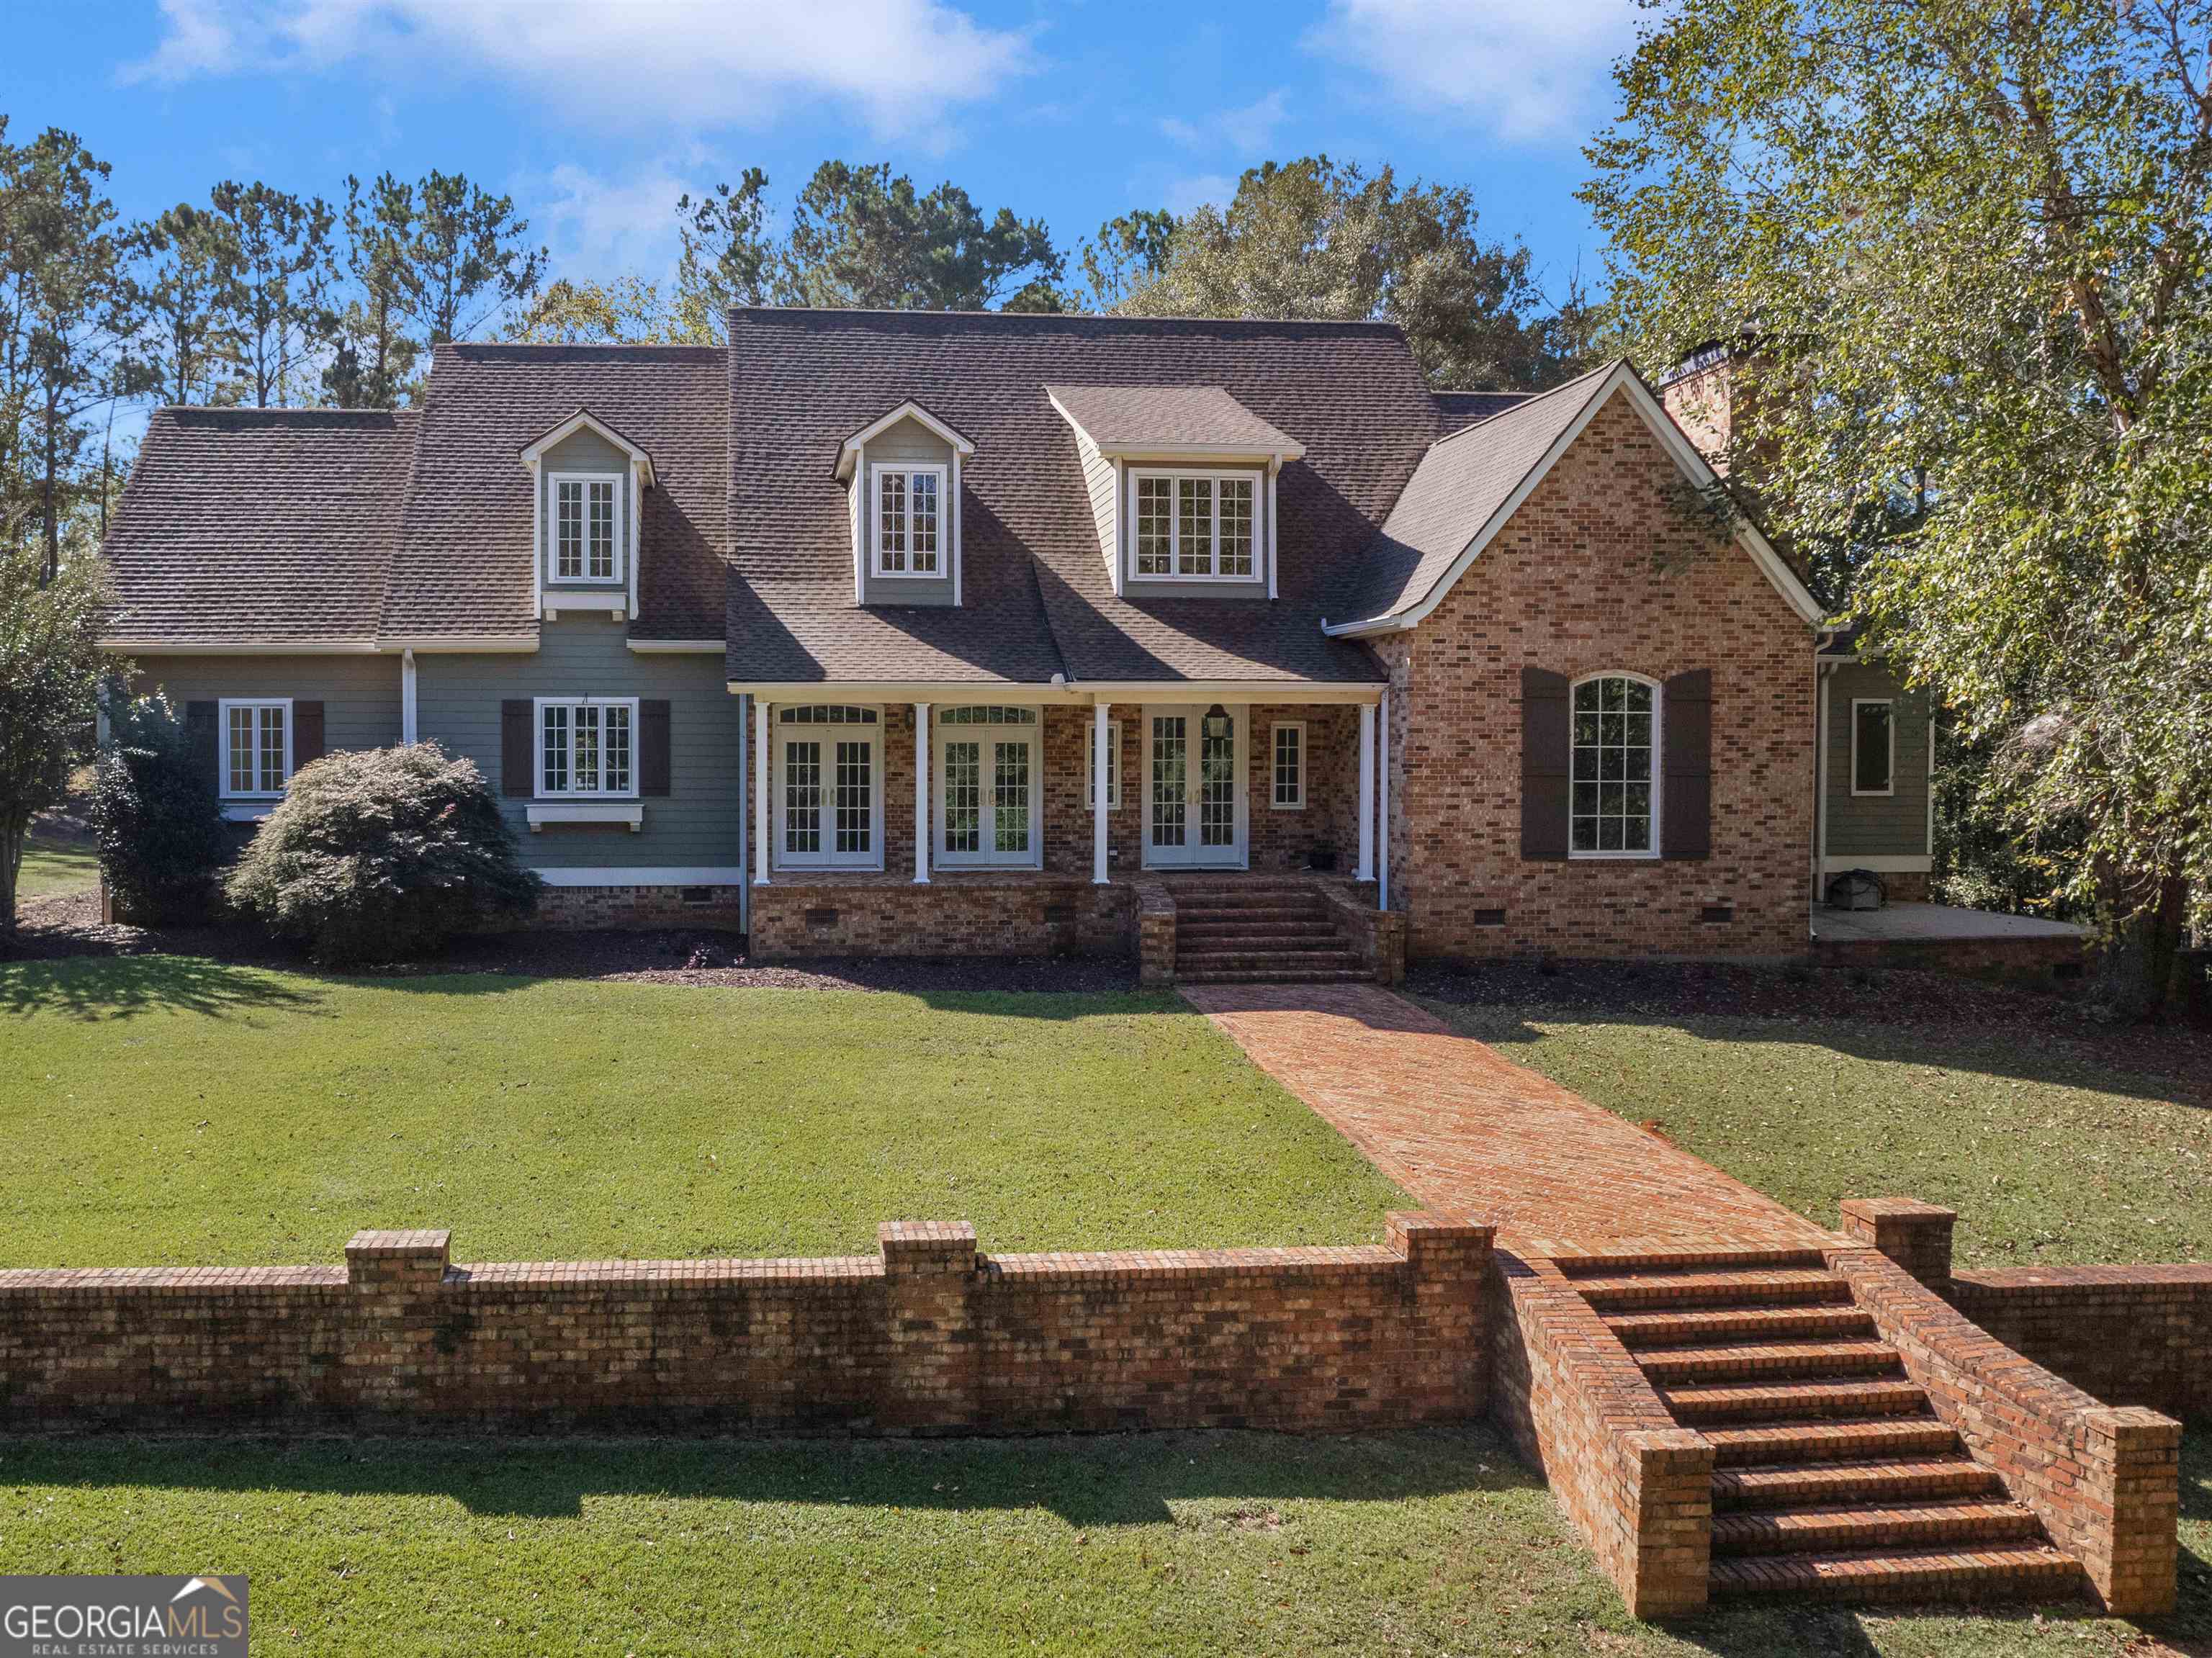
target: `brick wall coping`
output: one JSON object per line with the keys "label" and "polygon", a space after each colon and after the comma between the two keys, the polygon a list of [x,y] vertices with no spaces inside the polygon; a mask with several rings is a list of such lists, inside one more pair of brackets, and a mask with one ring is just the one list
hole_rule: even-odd
{"label": "brick wall coping", "polygon": [[1955,1278],[1962,1283],[1993,1290],[2019,1291],[2041,1287],[2055,1288],[2176,1286],[2180,1287],[2212,1286],[2212,1263],[2163,1263],[2156,1264],[2059,1266],[1966,1270],[1956,1272]]}
{"label": "brick wall coping", "polygon": [[216,1291],[231,1294],[257,1291],[343,1290],[349,1281],[346,1266],[276,1266],[242,1267],[197,1266],[178,1267],[0,1268],[0,1297],[75,1292],[93,1295],[120,1291],[190,1294]]}

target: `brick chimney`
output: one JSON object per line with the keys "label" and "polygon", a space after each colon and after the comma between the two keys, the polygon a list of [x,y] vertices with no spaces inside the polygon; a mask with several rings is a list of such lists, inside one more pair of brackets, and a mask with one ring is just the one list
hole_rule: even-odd
{"label": "brick chimney", "polygon": [[1658,387],[1662,404],[1720,476],[1729,476],[1729,448],[1733,438],[1735,404],[1740,389],[1734,376],[1740,353],[1729,345],[1712,342],[1691,353],[1660,379]]}

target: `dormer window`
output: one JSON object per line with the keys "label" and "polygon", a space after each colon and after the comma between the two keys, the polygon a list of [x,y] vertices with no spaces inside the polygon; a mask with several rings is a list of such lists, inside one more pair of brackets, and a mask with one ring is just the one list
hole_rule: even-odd
{"label": "dormer window", "polygon": [[1134,501],[1133,574],[1143,580],[1250,580],[1255,577],[1255,507],[1260,482],[1257,473],[1139,470],[1133,474]]}
{"label": "dormer window", "polygon": [[553,529],[550,580],[555,584],[620,582],[623,579],[622,480],[618,474],[555,473],[550,480],[553,507]]}
{"label": "dormer window", "polygon": [[943,514],[948,468],[936,465],[881,465],[874,468],[877,527],[874,574],[881,577],[937,576],[942,573]]}

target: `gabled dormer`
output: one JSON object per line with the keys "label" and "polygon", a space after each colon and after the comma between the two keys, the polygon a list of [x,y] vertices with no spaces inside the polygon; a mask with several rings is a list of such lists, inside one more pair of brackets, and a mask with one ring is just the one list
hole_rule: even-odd
{"label": "gabled dormer", "polygon": [[651,455],[607,422],[581,408],[519,452],[520,462],[532,475],[535,607],[541,618],[554,619],[562,611],[605,611],[627,619],[637,614],[639,530],[644,492],[654,485]]}
{"label": "gabled dormer", "polygon": [[1100,551],[1116,595],[1134,598],[1186,597],[1274,598],[1276,591],[1276,490],[1281,468],[1304,457],[1303,446],[1218,386],[1049,386],[1045,389],[1054,407],[1073,428],[1099,537]]}
{"label": "gabled dormer", "polygon": [[958,605],[962,599],[961,471],[963,460],[975,453],[973,443],[918,404],[908,400],[844,440],[835,473],[846,488],[852,528],[855,604],[866,605]]}

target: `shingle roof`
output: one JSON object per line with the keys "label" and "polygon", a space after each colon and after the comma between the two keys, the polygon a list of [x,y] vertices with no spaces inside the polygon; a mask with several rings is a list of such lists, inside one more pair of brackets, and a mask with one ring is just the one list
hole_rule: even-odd
{"label": "shingle roof", "polygon": [[1441,418],[1439,436],[1447,436],[1528,400],[1536,393],[1521,392],[1468,391],[1439,391],[1434,393]]}
{"label": "shingle roof", "polygon": [[1337,620],[1352,623],[1387,616],[1420,601],[1600,392],[1619,364],[1607,364],[1561,386],[1518,403],[1437,441],[1426,453],[1366,552],[1363,570]]}
{"label": "shingle roof", "polygon": [[722,635],[728,384],[720,349],[637,345],[604,347],[451,344],[438,346],[422,414],[419,454],[382,616],[382,631],[391,636],[534,636],[530,476],[519,462],[520,451],[583,408],[652,455],[657,486],[645,491],[641,524],[639,615],[630,626],[635,638],[714,639]]}
{"label": "shingle roof", "polygon": [[1296,440],[1237,402],[1224,387],[1214,386],[1047,386],[1045,391],[1103,453],[1111,456],[1134,450],[1294,454],[1299,447]]}
{"label": "shingle roof", "polygon": [[136,465],[106,542],[117,598],[105,631],[110,638],[178,644],[367,641],[375,635],[388,568],[393,556],[419,418],[412,412],[163,407],[151,415]]}
{"label": "shingle roof", "polygon": [[[1365,647],[1323,635],[1365,546],[1436,434],[1437,410],[1399,331],[1383,325],[744,309],[731,313],[732,499],[745,504],[732,518],[729,664],[732,678],[753,682],[878,679],[1043,682],[1056,670],[1079,682],[1191,679],[1375,681],[1381,671]],[[1216,388],[1306,449],[1281,475],[1278,515],[1281,556],[1278,600],[1127,600],[1113,595],[1070,428],[1047,396],[1046,386]],[[963,468],[964,604],[957,610],[854,606],[848,506],[830,471],[843,438],[908,398],[923,404],[976,444]]]}

